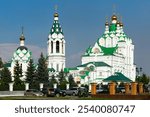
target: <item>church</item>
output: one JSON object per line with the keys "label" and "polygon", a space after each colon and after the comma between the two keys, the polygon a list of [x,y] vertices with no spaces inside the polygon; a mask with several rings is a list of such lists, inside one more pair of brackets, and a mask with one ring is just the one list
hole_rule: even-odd
{"label": "church", "polygon": [[65,68],[65,71],[68,72],[74,76],[75,80],[76,81],[81,83],[82,84],[87,84],[95,82],[99,84],[103,82],[103,80],[111,76],[118,75],[124,76],[128,78],[133,81],[135,81],[136,73],[136,67],[134,63],[134,46],[131,38],[124,32],[123,28],[123,24],[114,13],[111,18],[109,23],[106,19],[104,33],[97,39],[94,45],[87,48],[85,52],[81,57],[81,65],[79,65],[73,68]]}
{"label": "church", "polygon": [[[90,46],[85,49],[85,53],[81,56],[81,64],[72,68],[66,68],[66,64],[65,45],[66,44],[63,31],[61,26],[59,22],[59,15],[56,11],[54,14],[54,20],[51,28],[49,32],[47,43],[47,63],[50,75],[55,74],[57,74],[62,70],[68,74],[72,74],[74,78],[75,81],[80,83],[83,84],[88,84],[94,82],[98,83],[98,84],[103,82],[103,80],[111,76],[120,74],[123,75],[133,81],[135,81],[136,73],[136,67],[134,63],[134,46],[132,40],[124,31],[124,27],[122,21],[118,19],[118,18],[114,13],[110,19],[109,23],[107,18],[105,25],[104,33],[98,38],[93,46]],[[32,54],[24,44],[25,38],[23,32],[22,33],[20,39],[20,45],[15,51],[10,65],[9,68],[13,77],[13,71],[15,64],[16,60],[20,62],[18,63],[22,66],[24,77],[22,80],[26,79],[25,78],[25,71],[26,73],[28,63],[31,58]]]}

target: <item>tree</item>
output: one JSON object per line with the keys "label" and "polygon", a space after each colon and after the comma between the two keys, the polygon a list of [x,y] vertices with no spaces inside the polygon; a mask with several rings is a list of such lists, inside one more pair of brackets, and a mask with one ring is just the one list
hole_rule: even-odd
{"label": "tree", "polygon": [[25,88],[24,82],[20,79],[22,76],[22,67],[21,69],[22,65],[20,66],[18,61],[17,60],[14,68],[14,90],[24,90]]}
{"label": "tree", "polygon": [[149,77],[145,74],[143,72],[142,76],[137,76],[136,79],[137,82],[140,82],[144,84],[148,84],[149,82]]}
{"label": "tree", "polygon": [[0,59],[0,69],[3,68],[3,62],[1,58]]}
{"label": "tree", "polygon": [[68,79],[70,87],[71,88],[77,86],[77,84],[76,84],[72,75],[69,75]]}
{"label": "tree", "polygon": [[56,80],[54,75],[52,75],[49,83],[49,87],[53,88],[53,86],[56,82],[57,86],[58,84],[57,80]]}
{"label": "tree", "polygon": [[9,90],[9,84],[11,81],[11,73],[7,67],[4,67],[1,72],[1,79],[0,86],[0,90],[4,90],[2,91],[6,90]]}
{"label": "tree", "polygon": [[68,83],[65,77],[65,74],[63,70],[61,70],[58,75],[59,84],[59,88],[62,89],[66,89],[66,84]]}
{"label": "tree", "polygon": [[37,72],[37,76],[39,83],[44,83],[44,85],[47,85],[49,77],[48,70],[46,62],[46,60],[43,55],[43,53],[41,53],[41,55],[39,59],[38,60],[38,65]]}
{"label": "tree", "polygon": [[35,71],[35,67],[33,59],[30,59],[27,69],[26,76],[26,82],[29,83],[29,87],[32,88],[37,88],[36,84],[38,84],[36,81]]}

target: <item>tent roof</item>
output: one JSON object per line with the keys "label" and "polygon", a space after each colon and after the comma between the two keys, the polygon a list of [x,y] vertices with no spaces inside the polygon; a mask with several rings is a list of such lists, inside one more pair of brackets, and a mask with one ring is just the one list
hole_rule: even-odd
{"label": "tent roof", "polygon": [[111,76],[110,76],[102,81],[105,82],[109,82],[113,81],[120,82],[132,82],[132,80],[131,80],[125,76],[121,73],[119,72],[115,72],[115,74]]}

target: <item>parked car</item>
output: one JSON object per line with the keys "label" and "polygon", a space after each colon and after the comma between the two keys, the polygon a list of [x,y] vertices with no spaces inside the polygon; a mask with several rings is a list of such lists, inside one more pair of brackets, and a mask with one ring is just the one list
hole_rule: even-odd
{"label": "parked car", "polygon": [[67,95],[58,88],[43,88],[41,91],[44,95],[50,97],[48,96],[52,97],[57,96],[55,97],[65,96]]}
{"label": "parked car", "polygon": [[43,93],[38,90],[34,89],[29,89],[28,91],[27,89],[24,93],[24,96],[43,96]]}
{"label": "parked car", "polygon": [[78,87],[74,87],[66,90],[62,90],[63,93],[67,95],[71,95],[76,96],[78,95]]}
{"label": "parked car", "polygon": [[96,88],[96,93],[99,94],[108,94],[109,92],[108,88],[105,88],[101,87],[97,89]]}
{"label": "parked car", "polygon": [[116,89],[116,93],[125,93],[125,87],[117,87]]}
{"label": "parked car", "polygon": [[76,94],[80,97],[88,97],[89,93],[87,88],[83,87],[79,87],[78,90],[78,94]]}

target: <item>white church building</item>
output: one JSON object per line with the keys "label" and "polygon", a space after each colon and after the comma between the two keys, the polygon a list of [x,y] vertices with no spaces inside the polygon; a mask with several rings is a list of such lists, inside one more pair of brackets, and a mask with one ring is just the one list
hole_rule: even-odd
{"label": "white church building", "polygon": [[68,72],[74,76],[76,81],[80,82],[82,84],[88,84],[92,82],[101,83],[102,83],[104,79],[108,78],[110,76],[120,73],[122,74],[133,81],[135,81],[136,73],[136,67],[134,63],[134,46],[130,37],[126,35],[123,29],[123,22],[119,21],[116,15],[111,16],[111,22],[106,21],[105,26],[105,30],[103,34],[100,38],[98,38],[94,45],[87,48],[84,54],[82,55],[81,60],[82,63],[76,67],[72,68],[65,68],[65,71]]}

